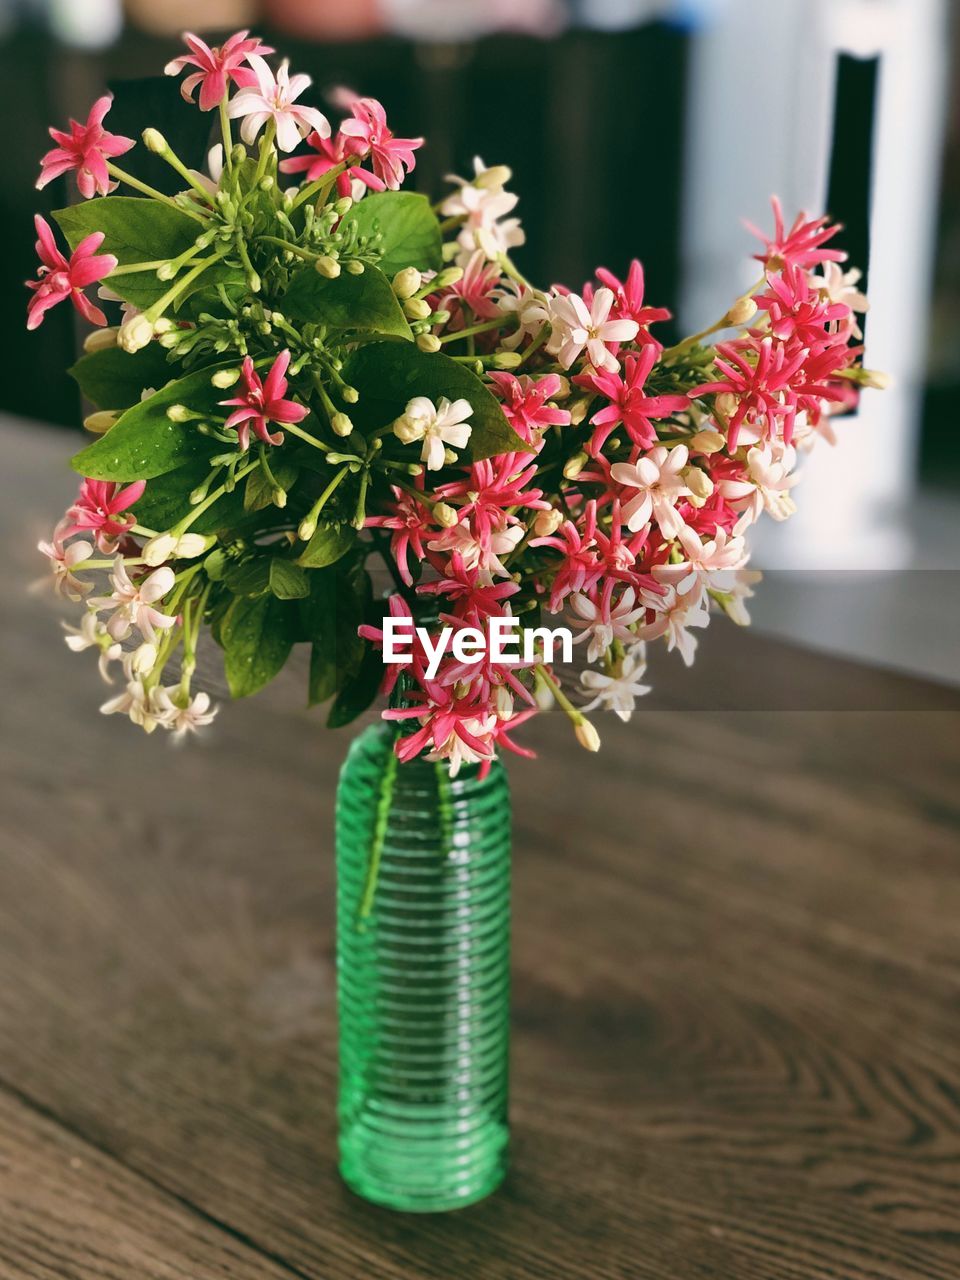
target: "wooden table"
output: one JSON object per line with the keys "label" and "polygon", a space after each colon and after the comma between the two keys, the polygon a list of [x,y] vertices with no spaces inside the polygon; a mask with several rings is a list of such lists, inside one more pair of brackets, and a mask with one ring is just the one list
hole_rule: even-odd
{"label": "wooden table", "polygon": [[[960,1276],[960,698],[957,693],[794,650],[715,623],[693,677],[672,661],[662,669],[660,700],[626,727],[608,717],[601,758],[578,750],[560,719],[544,718],[529,735],[542,758],[513,768],[516,818],[513,1169],[501,1194],[461,1214],[413,1218],[374,1209],[347,1193],[336,1175],[332,805],[336,770],[347,743],[302,709],[296,681],[223,711],[207,741],[181,749],[96,713],[102,694],[92,660],[67,653],[50,600],[21,591],[41,566],[30,548],[72,489],[62,463],[71,442],[52,430],[8,426],[3,433],[3,633],[0,843],[0,1277],[4,1280],[284,1280],[901,1280]],[[766,710],[699,710],[719,682],[729,706],[748,689]]]}

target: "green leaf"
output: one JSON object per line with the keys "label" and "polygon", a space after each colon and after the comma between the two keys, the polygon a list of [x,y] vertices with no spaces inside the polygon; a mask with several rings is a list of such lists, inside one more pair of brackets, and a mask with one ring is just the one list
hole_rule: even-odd
{"label": "green leaf", "polygon": [[411,265],[422,271],[429,269],[439,271],[442,265],[440,228],[438,220],[425,196],[409,192],[385,192],[367,196],[349,212],[346,220],[355,223],[361,235],[370,237],[377,229],[382,233],[380,269],[389,277]]}
{"label": "green leaf", "polygon": [[83,395],[101,409],[122,410],[139,403],[144,389],[161,389],[176,373],[161,345],[153,342],[135,353],[128,353],[119,347],[111,347],[84,355],[68,371],[77,383]]}
{"label": "green leaf", "polygon": [[[255,512],[272,505],[273,486],[262,467],[257,467],[247,478],[244,494],[244,511]],[[277,483],[285,492],[289,492],[300,474],[299,467],[291,462],[275,462],[271,459],[270,468]]]}
{"label": "green leaf", "polygon": [[347,725],[368,709],[376,697],[383,678],[384,670],[381,655],[372,645],[366,643],[359,671],[344,684],[338,693],[328,716],[327,723],[328,728],[338,728]]}
{"label": "green leaf", "polygon": [[367,266],[360,276],[344,271],[334,280],[321,275],[311,266],[306,266],[294,276],[283,298],[282,306],[286,317],[300,323],[320,323],[335,328],[361,331],[412,339],[411,330],[387,277],[375,267]]}
{"label": "green leaf", "polygon": [[298,563],[304,567],[314,569],[326,567],[333,564],[346,554],[356,540],[357,532],[352,526],[346,524],[338,525],[319,525],[305,550],[298,558]]}
{"label": "green leaf", "polygon": [[[189,500],[189,494],[208,476],[209,466],[207,458],[199,458],[193,462],[150,480],[141,499],[131,508],[139,523],[147,528],[158,530],[170,529],[194,509]],[[191,532],[203,534],[233,531],[242,516],[242,497],[240,489],[223,495],[196,519],[191,526]]]}
{"label": "green leaf", "polygon": [[473,462],[502,453],[530,450],[504,416],[500,404],[475,373],[441,353],[423,353],[413,344],[379,342],[363,345],[348,360],[344,369],[344,378],[360,392],[360,401],[350,409],[355,425],[368,430],[384,426],[403,413],[406,403],[415,396],[425,396],[437,403],[442,395],[451,400],[466,398],[475,411],[469,420],[472,430],[466,453]]}
{"label": "green leaf", "polygon": [[154,478],[199,459],[207,459],[218,446],[197,431],[197,422],[174,423],[167,416],[167,409],[174,404],[183,403],[198,411],[213,411],[226,394],[211,385],[212,368],[188,375],[164,387],[153,396],[129,408],[106,434],[76,455],[70,463],[80,474],[96,479],[112,481],[129,481]]}
{"label": "green leaf", "polygon": [[300,599],[309,596],[310,590],[307,574],[300,566],[289,560],[277,556],[270,561],[269,576],[269,589],[279,599],[287,600]]}
{"label": "green leaf", "polygon": [[354,563],[345,569],[342,562],[337,567],[308,573],[310,596],[302,602],[302,613],[306,637],[312,642],[309,688],[309,706],[325,701],[357,676],[367,647],[356,631],[371,609],[373,594],[369,576],[363,568]]}
{"label": "green leaf", "polygon": [[[147,261],[164,260],[179,256],[192,246],[203,228],[199,222],[185,213],[159,201],[140,197],[108,196],[55,211],[53,215],[73,250],[87,236],[98,231],[104,233],[104,240],[99,252],[113,254],[121,266]],[[108,286],[126,300],[141,308],[149,307],[171,288],[172,281],[159,281],[154,270],[108,277]],[[217,263],[199,275],[177,300],[179,306],[195,291],[215,283],[231,283],[244,278],[239,270]]]}
{"label": "green leaf", "polygon": [[220,636],[225,652],[225,669],[231,695],[237,699],[255,693],[276,676],[286,662],[292,648],[295,633],[296,613],[289,603],[277,600],[273,595],[267,594],[254,599],[238,598],[231,605],[222,622]]}
{"label": "green leaf", "polygon": [[271,562],[268,556],[260,556],[239,562],[233,563],[224,575],[225,586],[236,596],[251,598],[262,596],[269,590],[270,582]]}

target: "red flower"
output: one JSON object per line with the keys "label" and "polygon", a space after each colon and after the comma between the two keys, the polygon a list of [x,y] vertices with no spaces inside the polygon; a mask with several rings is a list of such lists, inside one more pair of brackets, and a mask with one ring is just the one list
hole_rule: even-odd
{"label": "red flower", "polygon": [[81,292],[84,288],[108,276],[117,265],[117,258],[109,254],[96,255],[96,251],[104,240],[104,233],[96,232],[81,241],[68,260],[58,249],[50,226],[40,215],[36,215],[35,222],[38,237],[36,248],[41,261],[37,280],[27,281],[27,287],[35,292],[28,306],[27,328],[32,331],[39,326],[46,312],[55,305],[69,297],[78,311],[90,322],[97,325],[106,325],[106,315]]}
{"label": "red flower", "polygon": [[246,386],[246,394],[219,403],[224,406],[238,406],[226,420],[225,428],[237,430],[239,448],[244,452],[248,449],[251,424],[258,439],[267,444],[276,445],[283,444],[283,432],[271,434],[268,428],[270,421],[281,425],[299,423],[308,415],[308,409],[295,401],[284,399],[288,384],[285,375],[292,356],[288,349],[278,354],[264,382],[255,371],[253,361],[249,356],[243,360],[242,376]]}
{"label": "red flower", "polygon": [[423,145],[424,138],[396,138],[387,125],[385,110],[379,102],[371,98],[360,97],[347,90],[341,90],[337,96],[339,104],[348,108],[353,114],[340,125],[340,132],[348,137],[357,153],[363,156],[369,155],[376,176],[384,186],[393,190],[398,189],[405,177],[404,165],[409,172],[415,167],[414,151]]}
{"label": "red flower", "polygon": [[590,442],[590,452],[597,458],[604,444],[617,425],[622,423],[633,443],[644,449],[652,448],[658,440],[651,419],[661,419],[689,409],[689,399],[683,395],[648,396],[644,394],[645,382],[660,354],[659,344],[647,343],[638,354],[626,356],[623,366],[623,373],[604,371],[574,376],[574,383],[605,397],[610,403],[589,419],[596,429]]}
{"label": "red flower", "polygon": [[[641,327],[635,341],[639,344],[656,343],[655,339],[649,334],[648,327],[652,323],[670,319],[672,314],[668,309],[644,306],[645,283],[644,268],[639,260],[635,259],[631,262],[626,282],[622,282],[606,268],[598,268],[595,273],[602,286],[610,288],[615,293],[615,301],[611,313],[611,319],[632,319]],[[594,289],[589,283],[584,289],[584,298],[590,306]]]}
{"label": "red flower", "polygon": [[[304,154],[280,161],[280,170],[285,173],[303,173],[305,182],[313,182],[321,178],[332,168],[342,163],[351,156],[357,159],[358,146],[356,141],[340,132],[333,136],[325,138],[313,130],[305,140],[315,154]],[[355,179],[362,182],[369,188],[376,191],[384,191],[384,183],[371,172],[355,164],[340,173],[335,180],[339,197],[351,196],[351,180]]]}
{"label": "red flower", "polygon": [[[427,558],[422,539],[428,534],[435,533],[437,526],[430,509],[404,490],[391,486],[394,499],[388,506],[388,514],[380,516],[367,516],[365,527],[383,528],[391,531],[390,548],[402,580],[407,586],[412,585],[413,580],[408,563],[408,551],[412,550],[417,560],[421,561]],[[418,482],[423,485],[422,474]]]}
{"label": "red flower", "polygon": [[837,225],[830,225],[826,216],[811,221],[804,212],[799,214],[789,232],[786,232],[781,202],[775,195],[771,201],[774,213],[775,227],[774,237],[770,239],[750,222],[746,223],[747,228],[765,244],[765,252],[753,256],[774,272],[788,265],[807,268],[826,261],[838,262],[846,260],[847,254],[839,250],[822,248],[824,244],[835,236],[841,228]]}
{"label": "red flower", "polygon": [[165,66],[165,75],[177,75],[188,67],[199,68],[182,81],[181,94],[185,100],[192,103],[194,90],[200,85],[199,105],[201,110],[208,111],[217,107],[226,95],[231,81],[240,88],[255,87],[258,80],[248,61],[252,57],[263,57],[274,52],[272,48],[262,44],[258,38],[250,38],[247,29],[233,34],[221,47],[211,47],[193,33],[184,33],[184,40],[191,52],[174,59]]}
{"label": "red flower", "polygon": [[118,185],[110,181],[107,165],[108,159],[122,155],[136,145],[133,139],[107,132],[101,124],[112,103],[112,95],[105,95],[97,100],[92,107],[84,126],[71,118],[68,133],[52,128],[48,131],[58,146],[46,153],[41,160],[42,172],[36,184],[37,189],[43,189],[49,182],[65,173],[72,171],[76,173],[76,183],[81,196],[88,200],[96,194],[106,195]]}
{"label": "red flower", "polygon": [[849,319],[851,312],[849,305],[824,301],[819,290],[811,287],[807,273],[789,264],[784,267],[782,275],[771,274],[768,278],[769,293],[755,297],[758,308],[767,311],[770,319],[770,332],[780,341],[796,340],[801,346],[810,348],[826,343],[847,343],[849,331],[830,330],[830,326]]}
{"label": "red flower", "polygon": [[796,410],[796,398],[791,387],[792,381],[809,356],[809,352],[801,348],[793,352],[768,337],[758,343],[751,338],[732,343],[718,344],[715,365],[723,376],[720,380],[693,389],[690,393],[691,399],[708,394],[729,394],[737,398],[737,406],[729,422],[728,448],[731,452],[736,449],[741,426],[746,423],[759,429],[762,435],[773,436],[778,423],[784,423],[784,438],[789,439]]}
{"label": "red flower", "polygon": [[562,384],[559,375],[551,374],[535,379],[527,375],[515,376],[506,372],[490,372],[487,379],[494,384],[501,399],[501,406],[506,417],[525,443],[534,443],[539,432],[552,425],[567,426],[570,422],[570,412],[546,403],[560,391]]}
{"label": "red flower", "polygon": [[77,533],[90,531],[95,532],[97,544],[101,551],[109,553],[115,549],[117,542],[137,521],[133,514],[122,515],[141,498],[146,486],[146,481],[137,481],[122,489],[118,483],[83,478],[76,501],[66,512],[66,526],[62,531],[62,537],[68,537]]}

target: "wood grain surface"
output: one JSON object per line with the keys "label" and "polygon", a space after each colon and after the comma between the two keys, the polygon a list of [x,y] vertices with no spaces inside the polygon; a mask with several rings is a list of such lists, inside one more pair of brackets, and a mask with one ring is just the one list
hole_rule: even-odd
{"label": "wood grain surface", "polygon": [[[103,695],[93,662],[67,653],[50,599],[23,590],[41,568],[31,548],[72,486],[61,466],[71,442],[55,431],[4,428],[2,599],[5,607],[0,719],[0,1280],[275,1280],[941,1280],[960,1277],[960,697],[938,687],[800,651],[716,624],[706,638],[697,677],[665,663],[657,702],[626,726],[605,718],[605,753],[588,758],[558,719],[545,717],[526,734],[542,758],[515,766],[513,1169],[501,1194],[460,1214],[411,1218],[372,1208],[346,1192],[336,1177],[332,807],[335,776],[348,737],[324,731],[292,679],[223,712],[206,741],[182,749],[96,714]],[[736,687],[791,688],[791,697],[755,710],[707,709],[717,680],[734,708]]]}

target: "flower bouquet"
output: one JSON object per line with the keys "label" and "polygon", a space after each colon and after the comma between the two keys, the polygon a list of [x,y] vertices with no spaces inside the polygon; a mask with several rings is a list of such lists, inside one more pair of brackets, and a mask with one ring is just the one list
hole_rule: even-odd
{"label": "flower bouquet", "polygon": [[[136,143],[108,131],[109,96],[53,140],[38,185],[70,173],[83,200],[53,214],[66,247],[41,217],[28,326],[67,298],[94,327],[72,373],[95,409],[84,425],[99,437],[72,460],[82,479],[77,497],[42,548],[61,594],[83,606],[66,644],[97,654],[102,675],[122,681],[102,710],[181,737],[214,719],[209,693],[196,687],[198,646],[219,646],[231,695],[252,695],[276,676],[296,646],[310,646],[308,697],[336,728],[355,720],[381,692],[391,697],[383,721],[355,741],[340,790],[341,1153],[345,1177],[368,1197],[400,1208],[443,1208],[475,1199],[495,1185],[504,1170],[509,807],[498,749],[530,754],[513,736],[526,719],[555,704],[589,751],[601,743],[589,714],[602,707],[627,720],[644,685],[646,645],[659,640],[688,663],[713,612],[743,624],[752,584],[745,533],[764,512],[781,521],[792,513],[797,461],[877,377],[863,370],[857,314],[868,306],[825,218],[785,220],[775,200],[773,234],[760,234],[757,283],[704,331],[665,347],[655,334],[670,313],[647,303],[639,261],[621,279],[602,267],[581,291],[532,286],[510,256],[525,241],[506,167],[476,164],[438,204],[401,188],[423,139],[394,137],[380,103],[341,89],[331,95],[340,123],[304,101],[311,81],[267,62],[273,51],[242,31],[217,49],[188,34],[187,52],[166,66],[201,113],[218,112],[221,136],[204,173],[190,169],[151,126],[141,142],[178,174],[179,195],[155,190],[118,163]],[[579,675],[554,662],[552,618],[586,650]],[[373,588],[372,565],[385,565],[394,588],[386,603]],[[508,633],[518,642],[512,657],[491,642]],[[89,295],[97,283],[115,324]]]}

